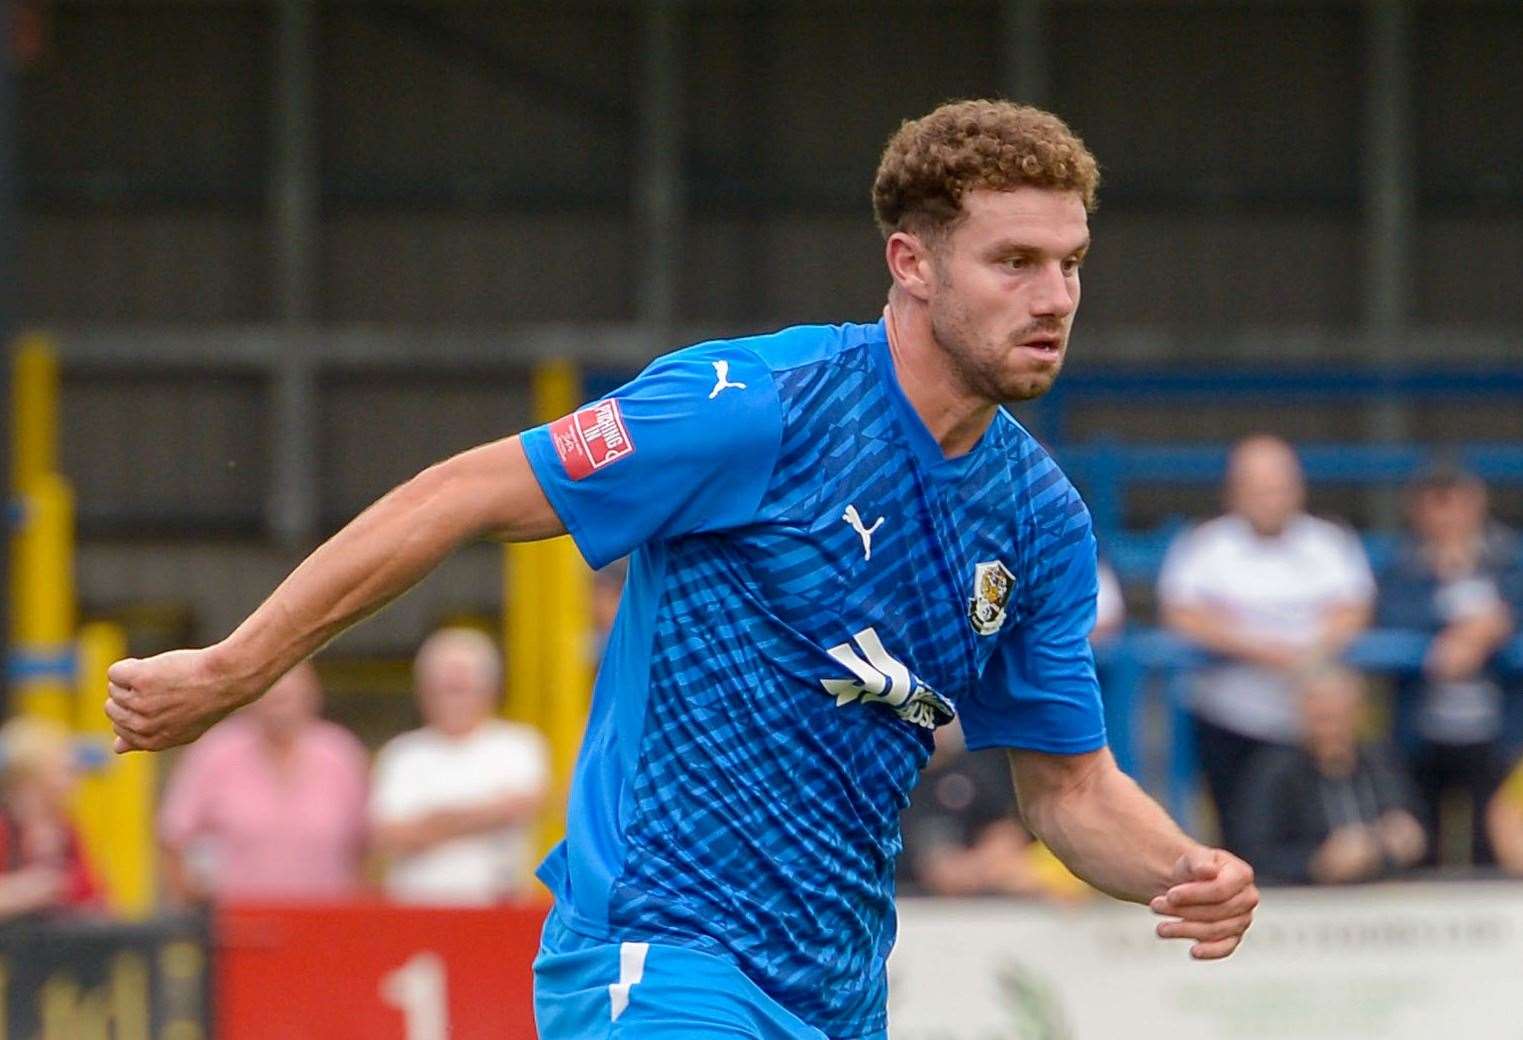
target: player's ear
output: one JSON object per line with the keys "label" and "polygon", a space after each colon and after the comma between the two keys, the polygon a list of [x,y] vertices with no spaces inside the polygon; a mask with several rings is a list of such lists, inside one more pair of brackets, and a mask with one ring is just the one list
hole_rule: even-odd
{"label": "player's ear", "polygon": [[886,241],[885,252],[887,266],[895,284],[914,298],[923,301],[928,300],[931,293],[932,265],[929,244],[918,235],[901,230],[893,232]]}

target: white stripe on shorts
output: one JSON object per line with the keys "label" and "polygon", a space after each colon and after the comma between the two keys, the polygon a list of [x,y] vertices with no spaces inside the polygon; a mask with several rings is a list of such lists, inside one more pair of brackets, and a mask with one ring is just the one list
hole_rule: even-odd
{"label": "white stripe on shorts", "polygon": [[642,981],[645,961],[650,945],[645,942],[623,942],[620,946],[620,976],[618,982],[609,985],[611,1021],[616,1021],[628,1006],[631,988]]}

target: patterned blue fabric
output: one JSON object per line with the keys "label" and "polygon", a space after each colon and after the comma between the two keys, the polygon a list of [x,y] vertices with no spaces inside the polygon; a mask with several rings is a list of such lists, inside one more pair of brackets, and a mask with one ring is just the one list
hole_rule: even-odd
{"label": "patterned blue fabric", "polygon": [[[881,324],[792,328],[767,337],[704,344],[667,356],[616,393],[620,419],[611,460],[567,437],[568,421],[524,433],[525,449],[547,496],[592,564],[633,550],[628,588],[597,682],[588,732],[573,784],[567,839],[541,867],[569,926],[597,939],[671,942],[723,954],[790,1012],[834,1038],[859,1037],[884,1029],[885,962],[895,934],[891,866],[900,846],[898,817],[932,746],[932,727],[959,714],[969,744],[1078,754],[1104,746],[1102,714],[1087,637],[1094,618],[1095,552],[1088,512],[1045,451],[1003,411],[970,453],[948,461],[901,392]],[[607,404],[578,420],[586,429],[609,429]]]}

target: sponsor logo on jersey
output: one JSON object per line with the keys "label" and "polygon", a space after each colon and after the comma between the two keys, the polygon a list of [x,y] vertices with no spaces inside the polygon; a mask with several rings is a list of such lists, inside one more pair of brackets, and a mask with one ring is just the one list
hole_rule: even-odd
{"label": "sponsor logo on jersey", "polygon": [[734,382],[729,380],[729,361],[721,359],[711,362],[716,374],[716,383],[708,396],[708,400],[713,400],[723,391],[727,389],[736,389],[743,390],[747,389],[747,384],[743,382]]}
{"label": "sponsor logo on jersey", "polygon": [[884,522],[884,517],[879,516],[870,528],[865,525],[855,505],[848,503],[841,518],[845,522],[849,524],[862,540],[864,552],[864,561],[871,561],[871,543],[873,534]]}
{"label": "sponsor logo on jersey", "polygon": [[852,679],[837,678],[820,680],[825,691],[835,698],[838,708],[854,702],[885,704],[905,720],[925,728],[933,728],[951,721],[955,711],[949,702],[887,651],[874,628],[868,627],[857,633],[849,641],[831,648],[826,652],[856,677]]}
{"label": "sponsor logo on jersey", "polygon": [[1015,586],[1015,576],[1001,561],[978,562],[975,567],[973,590],[969,605],[969,620],[975,632],[980,635],[990,635],[998,632],[1005,622],[1008,604]]}
{"label": "sponsor logo on jersey", "polygon": [[550,435],[558,455],[568,475],[574,480],[582,480],[596,471],[633,453],[635,447],[621,414],[618,399],[607,399],[585,407],[552,423],[550,427]]}

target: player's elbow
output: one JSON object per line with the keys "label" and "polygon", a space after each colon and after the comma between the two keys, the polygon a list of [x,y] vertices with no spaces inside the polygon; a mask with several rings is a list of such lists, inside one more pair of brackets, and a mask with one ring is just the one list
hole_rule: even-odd
{"label": "player's elbow", "polygon": [[519,438],[514,436],[472,448],[437,463],[417,475],[409,484],[430,501],[432,509],[443,511],[459,523],[465,537],[492,536],[515,542],[551,537],[566,532],[534,476]]}
{"label": "player's elbow", "polygon": [[1046,821],[1070,810],[1072,803],[1086,801],[1102,787],[1107,772],[1116,766],[1107,748],[1078,755],[1052,754],[1021,750],[1010,750],[1011,769],[1021,814],[1029,829],[1039,835]]}
{"label": "player's elbow", "polygon": [[493,528],[493,518],[484,507],[483,474],[462,453],[435,463],[423,470],[399,487],[395,493],[403,498],[414,513],[427,521],[429,526],[447,528],[450,539],[459,542],[487,535]]}

